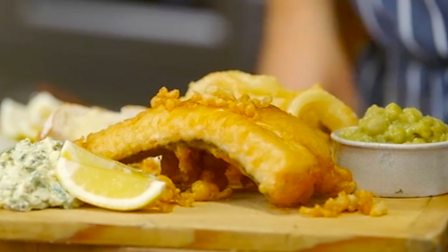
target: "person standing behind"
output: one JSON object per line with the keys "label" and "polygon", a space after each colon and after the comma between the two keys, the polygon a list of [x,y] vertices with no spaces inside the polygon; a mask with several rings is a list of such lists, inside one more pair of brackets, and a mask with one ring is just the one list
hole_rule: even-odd
{"label": "person standing behind", "polygon": [[[296,88],[306,87],[318,82],[322,82],[324,87],[350,105],[358,108],[362,111],[371,104],[385,105],[391,102],[395,102],[402,106],[414,106],[426,113],[448,121],[448,48],[447,35],[448,13],[448,1],[444,0],[354,0],[353,4],[372,38],[371,42],[365,49],[355,67],[349,64],[338,34],[337,17],[335,1],[322,0],[304,1],[287,0],[281,1],[270,0],[268,4],[266,31],[258,71],[276,75],[291,87]],[[291,40],[295,36],[296,41]]]}

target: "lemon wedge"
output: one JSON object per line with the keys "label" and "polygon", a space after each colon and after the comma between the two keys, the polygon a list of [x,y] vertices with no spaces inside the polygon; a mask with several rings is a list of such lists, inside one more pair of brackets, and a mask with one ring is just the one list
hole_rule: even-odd
{"label": "lemon wedge", "polygon": [[69,141],[65,141],[56,168],[56,172],[61,184],[67,191],[80,200],[95,206],[115,210],[133,210],[141,208],[156,200],[162,193],[165,187],[165,183],[157,179],[154,175],[140,172],[126,165],[116,161],[100,157],[84,149]]}
{"label": "lemon wedge", "polygon": [[352,109],[337,98],[323,89],[320,85],[314,85],[314,86],[299,93],[291,102],[288,107],[287,112],[298,117],[315,127],[323,126],[331,131],[350,126],[356,125],[358,120],[356,113]]}

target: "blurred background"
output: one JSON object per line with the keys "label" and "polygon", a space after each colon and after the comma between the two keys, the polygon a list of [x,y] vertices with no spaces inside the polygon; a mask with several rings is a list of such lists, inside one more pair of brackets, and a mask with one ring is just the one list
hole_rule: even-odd
{"label": "blurred background", "polygon": [[93,0],[0,0],[0,99],[7,96],[26,103],[32,91],[45,89],[55,92],[67,99],[79,99],[85,102],[115,109],[125,104],[136,104],[145,105],[149,103],[149,99],[162,85],[172,88],[186,89],[189,82],[197,79],[212,71],[231,69],[254,71],[261,37],[263,10],[266,3],[262,0]]}

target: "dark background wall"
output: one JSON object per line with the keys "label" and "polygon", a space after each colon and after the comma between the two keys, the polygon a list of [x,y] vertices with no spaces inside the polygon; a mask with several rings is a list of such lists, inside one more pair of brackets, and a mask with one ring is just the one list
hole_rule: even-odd
{"label": "dark background wall", "polygon": [[231,69],[253,71],[259,46],[264,4],[263,0],[195,0],[147,1],[117,0],[113,1],[99,0],[0,0],[0,98],[8,96],[25,102],[33,91],[41,88],[56,90],[60,95],[64,93],[90,103],[112,108],[117,108],[125,104],[147,104],[149,98],[163,85],[172,88],[186,89],[188,83],[212,71]]}

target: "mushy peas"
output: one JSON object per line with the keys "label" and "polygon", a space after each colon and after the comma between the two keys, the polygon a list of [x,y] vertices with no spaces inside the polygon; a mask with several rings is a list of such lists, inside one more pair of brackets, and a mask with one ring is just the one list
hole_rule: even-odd
{"label": "mushy peas", "polygon": [[428,143],[448,141],[448,127],[445,123],[438,119],[427,115],[423,115],[418,109],[410,107],[403,109],[395,103],[392,103],[383,108],[376,105],[369,107],[362,119],[359,120],[358,127],[348,128],[341,131],[340,136],[346,139],[350,140],[366,142],[391,143],[399,144],[406,143]]}

